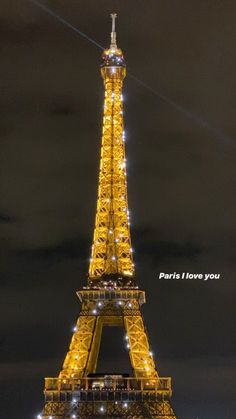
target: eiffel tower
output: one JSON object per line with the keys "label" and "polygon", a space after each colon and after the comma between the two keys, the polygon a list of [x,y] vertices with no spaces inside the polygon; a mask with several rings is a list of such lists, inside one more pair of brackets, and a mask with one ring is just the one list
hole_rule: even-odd
{"label": "eiffel tower", "polygon": [[[105,91],[101,154],[96,218],[87,285],[77,292],[82,308],[74,332],[69,349],[58,377],[45,379],[45,403],[42,413],[38,415],[38,419],[65,419],[112,418],[143,419],[151,418],[162,419],[176,419],[170,403],[171,391],[171,379],[159,377],[149,345],[148,338],[140,308],[145,301],[145,292],[139,288],[135,281],[133,257],[131,244],[126,175],[125,138],[123,119],[122,86],[126,73],[126,67],[122,51],[117,47],[115,27],[116,14],[112,14],[112,27],[110,48],[105,50],[102,55],[101,74],[104,81]],[[103,326],[115,326],[125,328],[126,341],[133,373],[133,377],[126,374],[95,374]]]}

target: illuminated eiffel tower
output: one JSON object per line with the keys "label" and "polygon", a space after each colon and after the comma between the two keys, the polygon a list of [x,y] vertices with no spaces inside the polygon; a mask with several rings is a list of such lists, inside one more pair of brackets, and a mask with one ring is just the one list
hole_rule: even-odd
{"label": "illuminated eiffel tower", "polygon": [[[114,418],[141,419],[151,418],[164,419],[172,419],[176,417],[170,405],[171,387],[171,379],[159,377],[149,345],[148,338],[140,310],[141,306],[145,301],[145,293],[137,285],[134,278],[134,268],[131,244],[127,195],[125,147],[125,136],[123,124],[122,83],[127,71],[122,52],[116,45],[115,21],[116,15],[112,14],[111,48],[105,50],[102,57],[101,72],[104,81],[105,91],[102,142],[97,207],[94,235],[87,286],[77,293],[83,306],[77,322],[69,349],[58,377],[45,379],[45,404],[42,413],[38,415],[38,419]],[[127,374],[95,374],[103,326],[116,326],[124,328],[133,374],[132,378]]]}

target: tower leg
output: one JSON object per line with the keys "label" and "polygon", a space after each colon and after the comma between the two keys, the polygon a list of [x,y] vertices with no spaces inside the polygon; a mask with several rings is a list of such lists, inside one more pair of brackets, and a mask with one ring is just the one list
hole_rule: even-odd
{"label": "tower leg", "polygon": [[96,326],[97,318],[96,316],[80,316],[77,322],[76,330],[72,338],[69,350],[66,356],[63,366],[62,370],[60,373],[59,378],[80,378],[85,375],[85,372],[87,368],[92,342],[94,339],[94,334]]}
{"label": "tower leg", "polygon": [[157,377],[157,374],[151,351],[150,351],[148,339],[145,329],[143,320],[140,312],[136,315],[124,316],[124,322],[126,333],[127,340],[127,344],[129,347],[129,351],[131,363],[136,377]]}
{"label": "tower leg", "polygon": [[[61,371],[59,377],[45,379],[45,404],[42,414],[42,419],[96,419],[100,418],[113,419],[177,419],[170,405],[171,389],[171,382],[169,377],[160,378],[157,373],[140,309],[141,304],[144,300],[143,291],[129,290],[124,289],[115,291],[97,290],[80,291],[82,303],[82,308],[72,340]],[[103,326],[124,327],[126,334],[126,342],[128,346],[131,363],[134,373],[132,377],[121,374],[104,374],[92,375],[96,370]]]}

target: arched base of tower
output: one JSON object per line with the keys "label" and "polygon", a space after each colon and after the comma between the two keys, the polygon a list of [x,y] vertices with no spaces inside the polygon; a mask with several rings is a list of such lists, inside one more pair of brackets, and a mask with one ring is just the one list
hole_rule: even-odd
{"label": "arched base of tower", "polygon": [[43,419],[98,419],[102,418],[107,419],[164,419],[177,419],[168,400],[148,401],[126,400],[128,401],[82,401],[74,403],[64,402],[50,402],[46,403],[42,416]]}

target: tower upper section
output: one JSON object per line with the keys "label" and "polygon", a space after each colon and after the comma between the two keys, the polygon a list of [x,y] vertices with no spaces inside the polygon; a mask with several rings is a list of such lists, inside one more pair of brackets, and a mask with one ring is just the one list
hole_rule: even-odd
{"label": "tower upper section", "polygon": [[90,286],[111,284],[113,286],[131,286],[133,282],[134,268],[131,244],[127,191],[125,145],[125,137],[123,117],[123,105],[122,90],[123,80],[126,74],[126,67],[122,51],[118,48],[116,42],[115,22],[116,14],[111,14],[112,20],[111,44],[109,49],[104,50],[102,57],[101,72],[104,82],[105,92],[102,137],[101,157],[100,162],[98,194],[96,215],[92,251],[89,269],[89,282]]}

